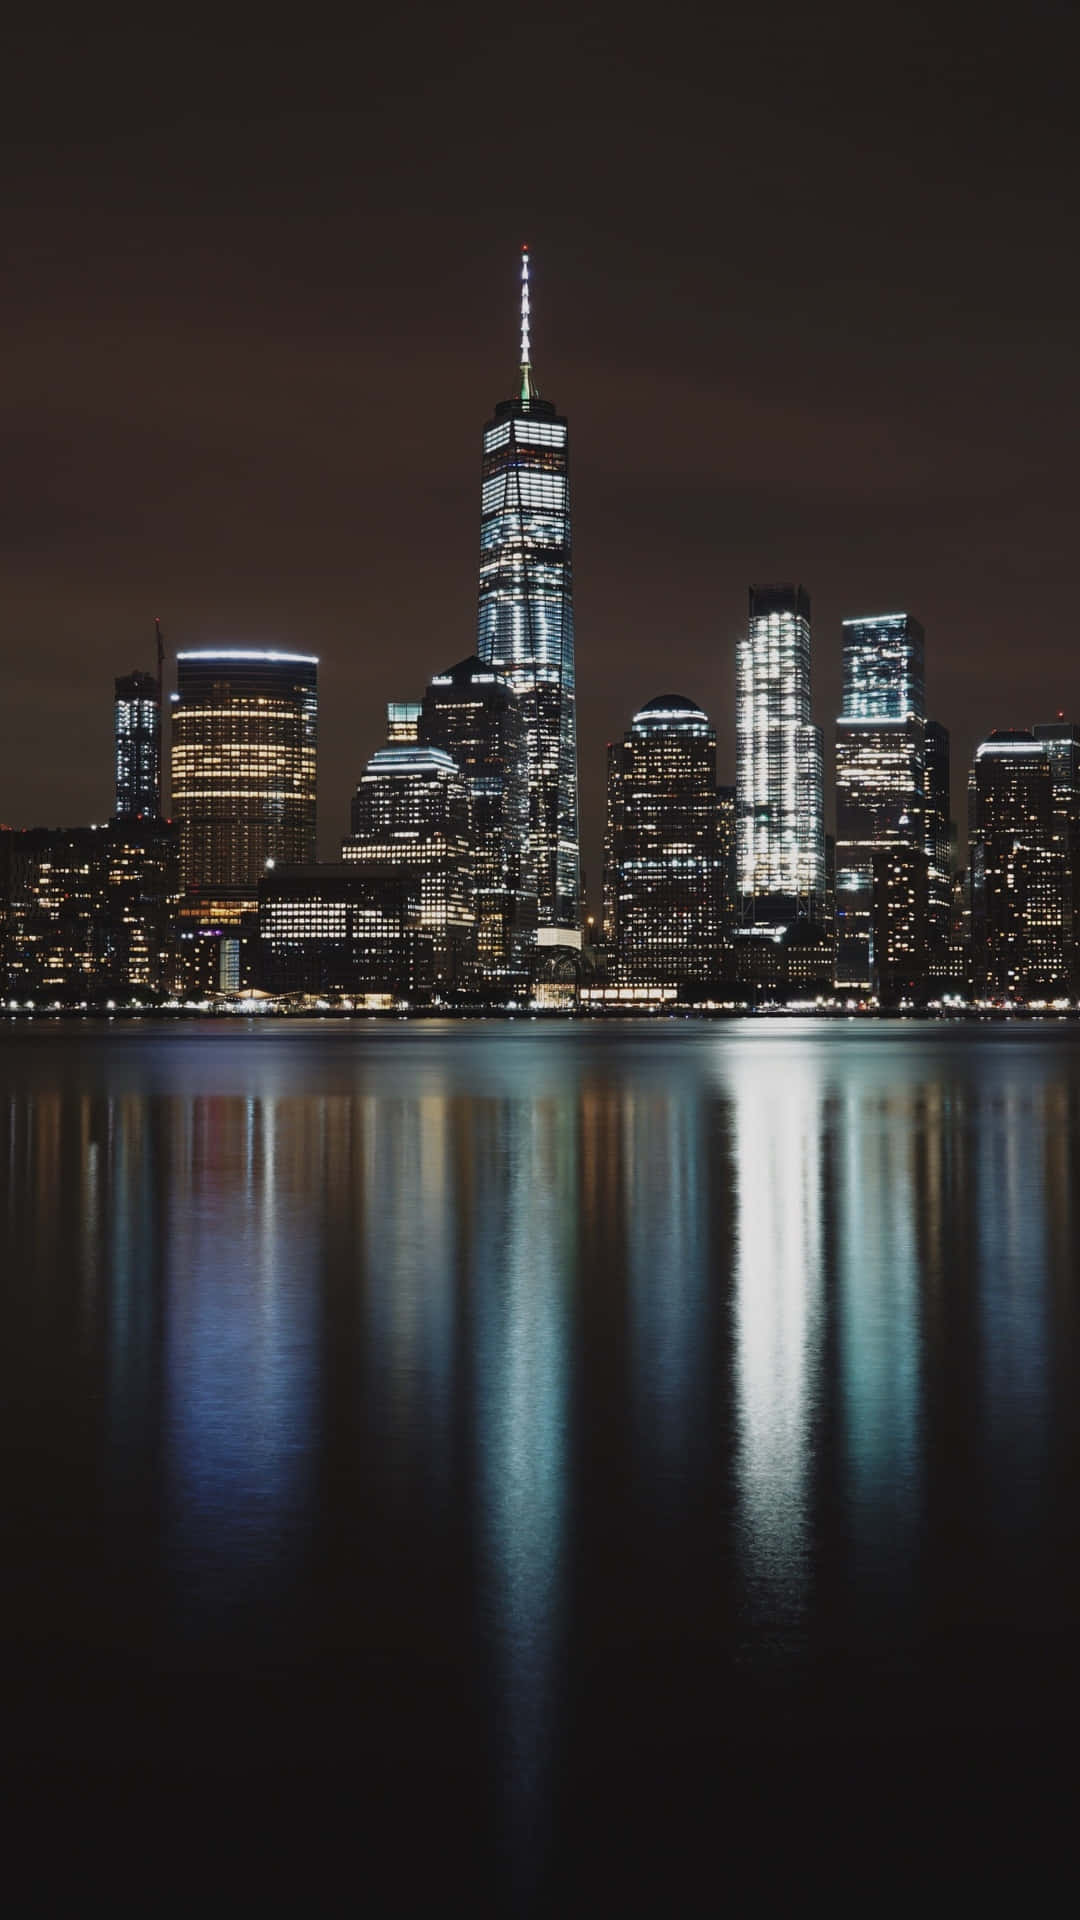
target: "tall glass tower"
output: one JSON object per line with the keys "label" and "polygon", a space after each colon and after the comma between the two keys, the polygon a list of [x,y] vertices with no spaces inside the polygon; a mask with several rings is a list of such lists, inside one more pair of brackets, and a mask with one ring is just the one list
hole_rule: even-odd
{"label": "tall glass tower", "polygon": [[122,818],[157,818],[161,813],[160,723],[160,681],[145,672],[135,671],[115,679],[115,816]]}
{"label": "tall glass tower", "polygon": [[539,928],[578,932],[580,897],[575,675],[567,421],[537,392],[531,362],[529,252],[523,247],[521,267],[521,334],[519,373],[515,397],[498,403],[483,433],[482,503],[477,652],[482,663],[499,667],[519,697],[524,728],[529,792],[529,827],[537,885]]}
{"label": "tall glass tower", "polygon": [[825,911],[825,862],[823,815],[823,753],[821,731],[811,722],[811,646],[809,594],[799,585],[751,587],[748,626],[737,648],[737,874],[743,924],[821,923]]}
{"label": "tall glass tower", "polygon": [[925,811],[925,735],[924,634],[920,623],[904,611],[843,621],[843,710],[837,721],[836,770],[837,850],[836,854],[837,988],[875,994],[884,1001],[921,991],[926,962],[927,862]]}

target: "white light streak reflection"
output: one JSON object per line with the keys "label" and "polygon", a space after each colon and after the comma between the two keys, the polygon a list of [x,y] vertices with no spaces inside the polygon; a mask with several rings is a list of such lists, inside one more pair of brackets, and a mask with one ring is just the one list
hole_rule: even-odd
{"label": "white light streak reflection", "polygon": [[736,1208],[735,1366],[737,1417],[736,1483],[739,1502],[738,1540],[746,1615],[758,1623],[769,1622],[781,1640],[797,1629],[805,1609],[810,1561],[809,1498],[821,1338],[822,1230],[820,1077],[804,1060],[797,1040],[766,1041],[740,1054],[730,1081],[735,1136]]}

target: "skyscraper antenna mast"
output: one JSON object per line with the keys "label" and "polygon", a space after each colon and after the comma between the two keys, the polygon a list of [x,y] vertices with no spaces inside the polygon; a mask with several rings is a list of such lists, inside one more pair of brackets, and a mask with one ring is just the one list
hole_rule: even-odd
{"label": "skyscraper antenna mast", "polygon": [[532,378],[531,355],[530,261],[529,247],[527,243],[522,246],[521,255],[520,357],[520,397],[522,404],[527,406],[536,393]]}

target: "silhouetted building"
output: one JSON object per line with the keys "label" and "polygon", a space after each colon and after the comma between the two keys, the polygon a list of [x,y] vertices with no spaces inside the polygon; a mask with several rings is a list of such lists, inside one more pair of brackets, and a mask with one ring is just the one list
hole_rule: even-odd
{"label": "silhouetted building", "polygon": [[725,934],[730,922],[728,817],[716,785],[716,734],[702,709],[685,696],[667,693],[650,701],[638,712],[620,744],[609,747],[608,829],[604,900],[609,901],[608,978],[616,986],[676,986],[719,978],[725,971]]}
{"label": "silhouetted building", "polygon": [[463,777],[470,800],[472,847],[472,898],[475,927],[478,981],[496,993],[523,992],[528,985],[535,952],[538,901],[530,846],[528,769],[521,702],[505,674],[472,656],[431,679],[419,714],[418,739],[421,745],[440,749],[452,759]]}
{"label": "silhouetted building", "polygon": [[342,843],[342,860],[379,877],[399,876],[415,909],[418,947],[415,971],[417,990],[438,998],[468,986],[473,976],[476,947],[473,908],[473,856],[471,806],[465,778],[447,752],[428,746],[404,744],[380,748],[369,760],[352,802],[352,835]]}
{"label": "silhouetted building", "polygon": [[970,806],[972,987],[979,998],[1026,1001],[1056,997],[1067,993],[1067,963],[1065,949],[1065,859],[1056,831],[1052,770],[1046,743],[1023,731],[996,731],[977,749],[969,783]]}
{"label": "silhouetted building", "polygon": [[156,677],[140,670],[115,679],[114,724],[115,754],[115,816],[122,818],[138,817],[156,818],[161,815],[161,777],[160,684]]}
{"label": "silhouetted building", "polygon": [[825,883],[822,737],[811,718],[811,639],[809,594],[799,585],[751,587],[747,630],[737,648],[737,864],[742,924],[785,925],[805,921],[819,926],[824,916]]}
{"label": "silhouetted building", "polygon": [[528,252],[523,249],[520,363],[516,394],[498,405],[483,434],[482,514],[477,646],[480,661],[503,669],[521,704],[528,774],[532,860],[535,867],[540,927],[577,931],[580,921],[580,892],[575,667],[567,420],[537,392],[531,361]]}
{"label": "silhouetted building", "polygon": [[951,948],[952,880],[955,855],[955,829],[951,816],[950,736],[945,726],[929,719],[924,726],[924,837],[927,859],[926,966],[928,985],[933,992],[957,990],[957,975]]}
{"label": "silhouetted building", "polygon": [[836,766],[836,984],[838,992],[877,997],[884,1005],[925,993],[927,877],[924,756],[924,642],[922,626],[907,613],[898,613],[844,621],[843,704],[837,723]]}

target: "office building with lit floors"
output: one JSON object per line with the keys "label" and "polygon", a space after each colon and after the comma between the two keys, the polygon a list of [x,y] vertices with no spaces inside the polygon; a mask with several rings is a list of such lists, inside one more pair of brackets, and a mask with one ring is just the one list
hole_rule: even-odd
{"label": "office building with lit floors", "polygon": [[971,951],[972,989],[977,998],[993,1001],[1051,1000],[1068,994],[1068,963],[1065,940],[1067,875],[1065,858],[1056,829],[1052,765],[1045,742],[1024,731],[998,731],[977,748],[969,782],[969,831],[971,866]]}
{"label": "office building with lit floors", "polygon": [[736,929],[736,963],[739,974],[752,980],[760,969],[776,974],[780,950],[797,949],[794,978],[804,983],[832,980],[832,929],[827,925],[823,792],[823,749],[820,729],[812,723],[810,598],[803,586],[788,584],[750,588],[748,624],[737,645],[736,728],[737,739],[736,854],[739,923]]}
{"label": "office building with lit floors", "polygon": [[705,713],[696,703],[677,693],[651,699],[635,716],[622,741],[609,746],[604,888],[607,917],[605,936],[609,984],[646,993],[655,988],[704,991],[727,970],[726,938],[732,918],[727,806],[716,782],[716,735]]}
{"label": "office building with lit floors", "polygon": [[318,662],[314,657],[286,652],[234,649],[206,649],[177,655],[177,686],[172,705],[172,814],[179,827],[185,898],[181,908],[181,944],[194,986],[231,988],[244,984],[243,955],[253,947],[258,885],[269,863],[310,863],[316,856]]}
{"label": "office building with lit floors", "polygon": [[155,677],[140,670],[115,679],[114,722],[115,761],[115,816],[123,818],[158,818],[162,811],[161,782],[161,725],[160,682]]}
{"label": "office building with lit floors", "polygon": [[176,915],[180,897],[179,843],[176,828],[158,818],[129,815],[99,826],[0,830],[0,920],[6,933],[3,987],[9,998],[46,1004],[152,1003],[172,994],[177,984]]}
{"label": "office building with lit floors", "polygon": [[353,861],[294,867],[278,866],[268,869],[259,886],[257,986],[277,996],[323,996],[386,1007],[415,998],[423,983],[420,970],[424,945],[419,909],[406,871]]}
{"label": "office building with lit floors", "polygon": [[926,962],[927,986],[932,995],[959,990],[963,985],[964,973],[958,969],[951,934],[953,883],[956,848],[956,832],[951,813],[950,734],[938,721],[926,720],[924,730],[924,841],[927,859]]}
{"label": "office building with lit floors", "polygon": [[1065,867],[1065,948],[1070,995],[1080,997],[1080,727],[1059,717],[1056,721],[1037,724],[1033,730],[1034,738],[1044,745],[1051,766],[1055,836]]}
{"label": "office building with lit floors", "polygon": [[836,988],[840,994],[877,999],[883,1006],[926,997],[927,873],[925,802],[924,637],[920,624],[905,612],[844,621],[843,706],[836,727]]}
{"label": "office building with lit floors", "polygon": [[464,779],[470,802],[473,861],[473,911],[475,923],[477,992],[501,999],[527,992],[536,952],[537,898],[529,826],[529,786],[521,702],[507,676],[474,655],[432,678],[417,717],[418,744],[441,750],[452,759]]}
{"label": "office building with lit floors", "polygon": [[417,996],[440,1001],[471,987],[475,978],[476,934],[473,907],[473,856],[471,803],[465,778],[448,754],[434,747],[408,743],[380,748],[368,762],[352,800],[351,834],[342,844],[342,861],[379,879],[400,878],[410,905],[409,940],[415,937],[417,949],[413,967]]}
{"label": "office building with lit floors", "polygon": [[540,944],[580,945],[580,883],[574,627],[567,420],[538,391],[531,361],[530,266],[527,250],[523,250],[521,270],[521,333],[518,373],[513,396],[499,403],[484,430],[477,645],[479,659],[503,672],[520,700],[528,779],[530,845],[537,889]]}

